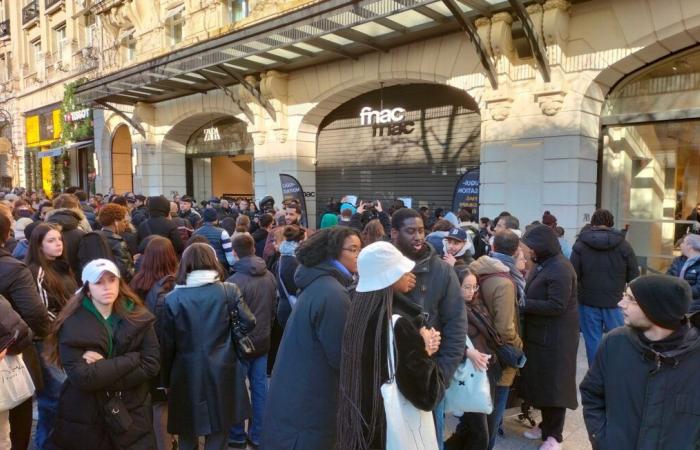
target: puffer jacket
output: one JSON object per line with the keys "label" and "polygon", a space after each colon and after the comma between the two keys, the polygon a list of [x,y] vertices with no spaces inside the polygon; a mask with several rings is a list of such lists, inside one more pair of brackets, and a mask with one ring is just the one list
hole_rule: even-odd
{"label": "puffer jacket", "polygon": [[[689,284],[691,288],[693,300],[690,306],[689,313],[694,313],[700,311],[700,257],[693,262],[691,262],[685,272],[683,278]],[[667,275],[678,277],[680,276],[682,269],[688,259],[686,256],[679,256],[673,260],[672,264],[667,273]]]}
{"label": "puffer jacket", "polygon": [[91,230],[89,224],[82,211],[78,211],[73,209],[61,208],[47,213],[45,222],[50,223],[54,223],[61,226],[61,233],[66,254],[74,274],[78,277],[81,272],[81,268],[78,258],[78,249],[82,236]]}
{"label": "puffer jacket", "polygon": [[[517,290],[514,283],[509,274],[509,268],[497,259],[484,255],[468,266],[475,274],[479,280],[480,289],[479,294],[485,307],[492,319],[495,328],[505,343],[521,349],[523,348],[519,327],[519,316],[517,304]],[[517,369],[512,367],[505,367],[497,384],[501,386],[511,386],[517,373]]]}
{"label": "puffer jacket", "polygon": [[125,281],[129,282],[134,274],[134,263],[132,255],[126,242],[120,235],[110,230],[102,229],[99,233],[105,238],[112,252],[113,259]]}

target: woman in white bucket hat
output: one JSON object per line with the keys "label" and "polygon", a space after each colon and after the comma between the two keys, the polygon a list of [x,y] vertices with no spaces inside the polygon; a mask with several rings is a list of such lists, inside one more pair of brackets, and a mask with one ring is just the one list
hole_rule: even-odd
{"label": "woman in white bucket hat", "polygon": [[403,295],[415,287],[415,275],[411,273],[416,263],[404,256],[389,242],[376,242],[364,248],[359,254],[358,263],[359,280],[348,315],[343,340],[339,387],[339,405],[337,419],[337,450],[374,449],[384,449],[386,444],[386,420],[380,388],[389,378],[387,363],[388,353],[388,332],[393,313],[400,315],[394,326],[394,336],[396,348],[396,380],[400,392],[413,406],[424,411],[431,411],[443,395],[445,387],[437,365],[431,357],[438,349],[440,341],[440,332],[423,327],[426,319],[420,307]]}

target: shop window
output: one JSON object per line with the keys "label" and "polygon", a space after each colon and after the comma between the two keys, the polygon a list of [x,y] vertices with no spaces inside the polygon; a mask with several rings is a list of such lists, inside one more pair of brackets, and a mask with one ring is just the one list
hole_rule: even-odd
{"label": "shop window", "polygon": [[230,22],[234,23],[243,19],[249,15],[248,0],[227,0],[227,9],[229,20]]}

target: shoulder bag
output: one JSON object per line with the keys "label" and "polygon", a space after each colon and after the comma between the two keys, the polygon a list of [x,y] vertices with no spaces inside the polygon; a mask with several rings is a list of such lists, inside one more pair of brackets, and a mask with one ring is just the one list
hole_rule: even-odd
{"label": "shoulder bag", "polygon": [[237,286],[230,284],[232,283],[222,282],[224,290],[230,318],[231,332],[232,339],[235,344],[236,351],[239,358],[244,358],[252,354],[255,350],[254,344],[249,337],[249,333],[255,328],[256,322],[255,317],[245,302]]}
{"label": "shoulder bag", "polygon": [[381,386],[381,393],[383,400],[386,419],[386,450],[437,450],[438,446],[434,420],[431,412],[418,409],[402,395],[396,381],[396,350],[394,334],[394,326],[400,315],[393,315],[388,329],[388,366],[389,380]]}
{"label": "shoulder bag", "polygon": [[[481,371],[477,369],[469,358],[465,357],[463,361],[458,367],[453,376],[449,387],[445,393],[445,412],[460,415],[466,412],[473,413],[477,413],[490,414],[493,409],[490,387],[487,371]],[[466,346],[470,348],[474,348],[470,339],[467,335],[466,340]]]}
{"label": "shoulder bag", "polygon": [[8,411],[19,405],[34,395],[35,388],[29,372],[21,354],[17,355],[6,355],[0,362],[0,411]]}

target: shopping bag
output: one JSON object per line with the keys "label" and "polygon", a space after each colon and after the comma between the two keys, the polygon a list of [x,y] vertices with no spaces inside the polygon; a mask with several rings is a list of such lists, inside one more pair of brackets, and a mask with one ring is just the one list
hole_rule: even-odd
{"label": "shopping bag", "polygon": [[387,425],[386,434],[386,450],[438,450],[435,426],[432,412],[424,411],[417,408],[400,393],[395,377],[396,365],[394,332],[393,328],[400,315],[393,315],[388,334],[388,357],[389,379],[381,388]]}
{"label": "shopping bag", "polygon": [[19,405],[29,398],[34,394],[35,388],[29,372],[24,362],[21,354],[17,355],[6,355],[0,362],[0,411],[7,411]]}
{"label": "shopping bag", "polygon": [[[463,362],[459,365],[453,376],[449,386],[445,393],[445,412],[460,416],[465,412],[489,414],[493,411],[493,404],[491,396],[490,385],[487,372],[478,370],[469,359],[465,357]],[[474,348],[468,336],[467,335],[466,342],[467,347]]]}

